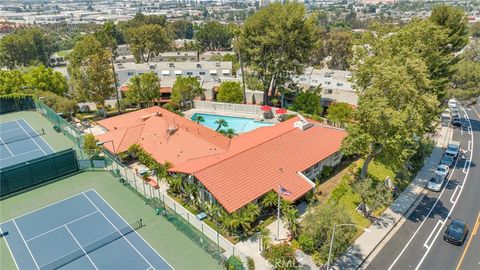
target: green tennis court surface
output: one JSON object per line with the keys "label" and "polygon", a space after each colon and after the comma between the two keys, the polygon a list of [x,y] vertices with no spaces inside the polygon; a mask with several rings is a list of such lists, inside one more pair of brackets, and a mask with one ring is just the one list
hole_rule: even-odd
{"label": "green tennis court surface", "polygon": [[[136,232],[175,269],[221,269],[217,262],[205,253],[180,231],[179,231],[163,217],[155,215],[154,211],[133,193],[118,183],[110,174],[102,172],[83,172],[65,179],[49,184],[16,196],[0,201],[0,224],[43,207],[52,204],[88,190],[93,189],[124,219],[128,221],[135,220],[140,216],[146,225]],[[5,239],[0,239],[0,269],[16,269],[14,261],[7,247]]]}

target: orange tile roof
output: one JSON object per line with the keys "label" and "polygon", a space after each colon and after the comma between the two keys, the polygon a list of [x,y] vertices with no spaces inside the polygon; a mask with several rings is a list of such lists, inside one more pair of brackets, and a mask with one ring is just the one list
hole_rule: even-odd
{"label": "orange tile roof", "polygon": [[[163,163],[168,160],[174,164],[179,164],[188,160],[206,156],[225,152],[230,144],[229,138],[214,131],[162,108],[156,106],[98,121],[99,124],[109,131],[95,137],[100,141],[113,141],[116,153],[124,152],[132,145],[136,143],[142,146],[142,148],[153,156],[158,162]],[[112,143],[105,143],[104,145],[109,151],[113,152],[113,147]],[[168,129],[177,129],[169,135]]]}
{"label": "orange tile roof", "polygon": [[[171,93],[172,91],[172,87],[160,87],[159,92],[162,93]],[[120,86],[120,91],[125,92],[127,92],[129,89],[129,85],[127,84],[125,84]]]}
{"label": "orange tile roof", "polygon": [[301,177],[298,173],[327,158],[339,150],[343,139],[346,135],[346,131],[316,123],[313,127],[303,130],[294,127],[293,123],[300,119],[296,117],[274,126],[262,127],[248,133],[243,134],[233,139],[227,152],[216,154],[201,158],[193,159],[181,164],[177,164],[171,171],[192,174],[206,187],[223,207],[229,212],[235,211],[272,190],[278,191],[280,185],[293,194],[288,196],[282,196],[288,200],[293,201],[301,197],[307,192],[313,188],[312,183]]}

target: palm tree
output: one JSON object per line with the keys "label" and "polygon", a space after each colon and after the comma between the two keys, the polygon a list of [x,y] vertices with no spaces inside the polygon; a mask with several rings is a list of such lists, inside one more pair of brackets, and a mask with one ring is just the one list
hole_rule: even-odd
{"label": "palm tree", "polygon": [[240,227],[241,227],[243,233],[245,233],[249,230],[251,229],[251,224],[253,221],[252,217],[252,213],[251,213],[245,209],[242,209],[242,210],[234,212],[232,216],[236,219],[239,226]]}
{"label": "palm tree", "polygon": [[228,128],[225,132],[224,134],[230,138],[231,138],[237,135],[234,129],[230,128]]}
{"label": "palm tree", "polygon": [[226,120],[222,118],[219,118],[219,119],[215,121],[215,124],[219,125],[218,126],[216,130],[217,132],[223,127],[228,127],[228,124]]}
{"label": "palm tree", "polygon": [[167,182],[169,185],[169,190],[167,190],[173,193],[173,194],[177,194],[180,192],[182,185],[182,180],[180,176],[172,176],[167,178]]}
{"label": "palm tree", "polygon": [[299,214],[297,209],[293,207],[289,207],[286,211],[283,212],[283,219],[286,223],[286,226],[287,228],[290,232],[293,238],[297,233],[299,228],[297,219],[299,218]]}
{"label": "palm tree", "polygon": [[185,193],[187,201],[188,204],[192,204],[195,205],[196,201],[197,203],[198,193],[198,187],[194,183],[190,183],[186,181],[183,184],[184,193]]}
{"label": "palm tree", "polygon": [[261,250],[263,251],[267,249],[271,242],[270,233],[271,233],[269,229],[267,227],[263,226],[260,228],[259,235],[259,239],[261,246]]}
{"label": "palm tree", "polygon": [[203,116],[198,115],[192,120],[196,121],[197,124],[200,124],[201,122],[205,122],[205,120]]}
{"label": "palm tree", "polygon": [[240,225],[238,218],[238,216],[234,214],[228,214],[222,217],[222,225],[227,231],[230,235],[233,235],[238,229]]}
{"label": "palm tree", "polygon": [[258,217],[260,213],[260,209],[258,205],[253,203],[249,203],[246,207],[242,209],[242,214],[243,214],[250,218],[252,222]]}
{"label": "palm tree", "polygon": [[275,191],[271,191],[267,193],[262,200],[262,206],[267,209],[271,209],[276,206],[277,206],[278,202],[278,195]]}

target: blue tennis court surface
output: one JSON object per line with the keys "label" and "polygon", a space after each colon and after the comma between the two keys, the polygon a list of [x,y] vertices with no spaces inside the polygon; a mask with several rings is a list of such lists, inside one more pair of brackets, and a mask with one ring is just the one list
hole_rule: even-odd
{"label": "blue tennis court surface", "polygon": [[27,214],[8,221],[0,225],[1,230],[16,264],[19,269],[142,269],[173,269],[135,230],[132,226],[122,219],[95,190],[90,190]]}
{"label": "blue tennis court surface", "polygon": [[0,124],[0,169],[36,158],[51,154],[55,152],[50,145],[47,144],[37,131],[35,131],[24,119],[22,119],[1,123]]}

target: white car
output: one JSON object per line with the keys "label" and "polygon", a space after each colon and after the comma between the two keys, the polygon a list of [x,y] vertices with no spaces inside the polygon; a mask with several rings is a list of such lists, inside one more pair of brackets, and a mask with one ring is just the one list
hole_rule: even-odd
{"label": "white car", "polygon": [[445,178],[444,177],[444,176],[437,175],[433,175],[427,184],[427,189],[438,192],[442,189],[442,186]]}
{"label": "white car", "polygon": [[456,99],[449,99],[448,102],[448,106],[451,107],[455,107],[457,106],[457,102]]}
{"label": "white car", "polygon": [[434,174],[437,175],[445,177],[447,176],[449,171],[449,167],[445,165],[440,165],[435,169]]}

